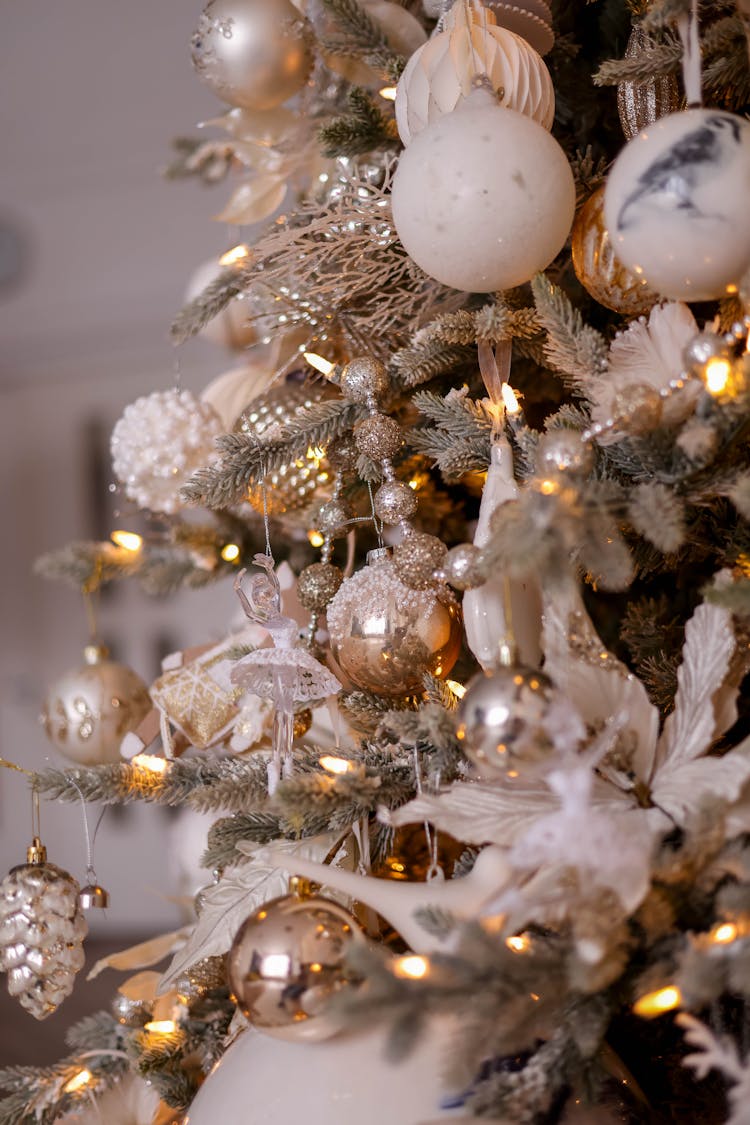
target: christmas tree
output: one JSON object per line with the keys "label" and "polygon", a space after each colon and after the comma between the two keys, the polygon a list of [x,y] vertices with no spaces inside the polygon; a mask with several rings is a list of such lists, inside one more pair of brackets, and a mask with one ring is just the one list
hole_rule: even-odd
{"label": "christmas tree", "polygon": [[[411,0],[209,0],[191,44],[197,74],[227,106],[210,139],[179,138],[168,174],[229,187],[220,220],[255,232],[198,273],[171,330],[176,345],[202,334],[236,351],[234,367],[197,397],[185,389],[158,391],[127,406],[111,437],[124,512],[144,512],[150,533],[69,545],[39,560],[39,572],[93,594],[112,581],[136,580],[148,595],[224,582],[229,629],[170,657],[151,686],[92,643],[85,666],[51,688],[43,713],[47,735],[73,764],[31,775],[35,797],[96,805],[142,801],[215,813],[192,923],[121,954],[113,1007],[76,1025],[60,1064],[0,1071],[0,1125],[56,1122],[382,1122],[417,1125],[479,1117],[499,1123],[749,1122],[750,833],[750,452],[750,140],[747,0],[523,0]],[[11,993],[39,1019],[54,1011],[76,984],[89,910],[106,897],[92,874],[85,888],[51,863],[36,836],[27,863],[9,872],[0,895],[0,959]]]}

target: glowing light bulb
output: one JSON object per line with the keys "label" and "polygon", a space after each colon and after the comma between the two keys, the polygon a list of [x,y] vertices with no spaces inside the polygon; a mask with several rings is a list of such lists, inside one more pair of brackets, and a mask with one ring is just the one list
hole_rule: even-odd
{"label": "glowing light bulb", "polygon": [[165,772],[168,764],[166,759],[157,756],[145,754],[136,754],[131,761],[131,764],[137,768],[150,773],[160,774]]}
{"label": "glowing light bulb", "polygon": [[395,976],[404,979],[412,979],[416,980],[425,977],[429,971],[429,962],[427,958],[416,955],[405,955],[394,959],[392,963],[392,970]]}
{"label": "glowing light bulb", "polygon": [[63,1088],[64,1093],[74,1093],[88,1084],[92,1078],[91,1072],[87,1069],[83,1069],[70,1079]]}
{"label": "glowing light bulb", "polygon": [[137,552],[142,547],[143,541],[142,537],[136,533],[123,530],[114,530],[110,536],[111,540],[118,546],[130,552]]}
{"label": "glowing light bulb", "polygon": [[541,482],[539,486],[540,491],[545,495],[552,495],[559,492],[559,484],[555,481],[547,479]]}
{"label": "glowing light bulb", "polygon": [[394,86],[387,86],[379,89],[379,96],[386,100],[395,101],[397,92],[397,88]]}
{"label": "glowing light bulb", "polygon": [[314,352],[306,351],[303,356],[307,363],[325,376],[328,377],[335,368],[335,364]]}
{"label": "glowing light bulb", "polygon": [[703,381],[709,393],[713,395],[719,395],[726,391],[728,386],[732,369],[731,363],[726,359],[718,357],[713,357],[707,362],[703,376]]}
{"label": "glowing light bulb", "polygon": [[633,1007],[634,1013],[644,1018],[653,1018],[678,1008],[682,1002],[682,996],[680,990],[675,986],[668,986],[646,994],[637,1000]]}
{"label": "glowing light bulb", "polygon": [[174,1033],[177,1029],[177,1025],[175,1021],[169,1020],[160,1020],[158,1021],[149,1021],[144,1026],[144,1030],[151,1033],[168,1035]]}
{"label": "glowing light bulb", "polygon": [[221,558],[227,562],[235,562],[239,559],[240,553],[240,549],[238,545],[233,543],[229,543],[224,546],[221,551]]}
{"label": "glowing light bulb", "polygon": [[505,382],[501,386],[501,393],[506,412],[510,415],[514,415],[520,413],[520,404],[516,395],[509,383]]}
{"label": "glowing light bulb", "polygon": [[308,532],[308,539],[311,545],[317,548],[322,546],[325,540],[323,535],[318,530],[312,530]]}
{"label": "glowing light bulb", "polygon": [[250,255],[250,250],[245,244],[239,244],[222,255],[219,259],[219,264],[226,267],[234,265],[243,264]]}
{"label": "glowing light bulb", "polygon": [[531,945],[530,939],[527,935],[521,934],[519,935],[514,935],[507,938],[505,943],[508,948],[514,952],[521,953],[528,951]]}
{"label": "glowing light bulb", "polygon": [[711,939],[714,943],[721,944],[728,944],[734,941],[737,937],[739,933],[738,927],[732,923],[723,923],[713,928],[710,934]]}
{"label": "glowing light bulb", "polygon": [[351,762],[344,759],[329,755],[326,755],[319,758],[319,765],[324,769],[333,774],[343,774],[347,772],[351,769]]}
{"label": "glowing light bulb", "polygon": [[456,696],[458,699],[462,699],[466,693],[466,686],[455,680],[449,679],[445,681],[452,694]]}

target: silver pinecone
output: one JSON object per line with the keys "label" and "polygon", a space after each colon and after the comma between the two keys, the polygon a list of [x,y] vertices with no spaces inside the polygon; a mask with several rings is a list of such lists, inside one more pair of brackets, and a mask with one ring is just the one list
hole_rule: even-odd
{"label": "silver pinecone", "polygon": [[7,972],[8,991],[37,1019],[44,1019],[53,1012],[73,990],[75,974],[84,964],[83,940],[89,928],[78,903],[79,885],[70,874],[50,863],[37,862],[15,866],[0,884],[0,970]]}

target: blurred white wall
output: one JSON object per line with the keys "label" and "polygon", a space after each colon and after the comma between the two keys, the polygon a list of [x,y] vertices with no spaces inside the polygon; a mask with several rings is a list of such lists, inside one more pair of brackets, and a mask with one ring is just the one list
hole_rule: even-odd
{"label": "blurred white wall", "polygon": [[[29,767],[63,762],[38,728],[37,715],[47,684],[78,662],[87,633],[79,597],[72,589],[35,578],[30,571],[34,557],[71,539],[91,537],[97,510],[90,469],[93,430],[106,435],[126,404],[142,393],[172,385],[176,355],[167,337],[169,322],[180,304],[187,277],[197,264],[238,240],[210,219],[227,194],[225,186],[209,192],[196,182],[166,183],[160,176],[173,135],[194,133],[195,123],[214,114],[218,105],[192,74],[188,43],[201,0],[131,0],[126,4],[98,4],[88,0],[29,0],[4,6],[0,70],[0,504],[1,755]],[[170,814],[151,806],[105,816],[95,854],[97,873],[112,895],[112,907],[96,925],[110,932],[159,930],[177,919],[176,907],[165,899],[176,883],[168,865]],[[102,604],[101,635],[117,641],[117,655],[150,680],[159,645],[179,647],[219,635],[235,606],[226,586],[165,601],[148,600],[136,587],[121,588]],[[29,832],[29,802],[24,779],[0,769],[0,869],[23,860]],[[81,877],[86,866],[80,808],[44,804],[42,825],[51,858]],[[182,383],[196,390],[231,364],[215,349],[192,342],[178,351]]]}

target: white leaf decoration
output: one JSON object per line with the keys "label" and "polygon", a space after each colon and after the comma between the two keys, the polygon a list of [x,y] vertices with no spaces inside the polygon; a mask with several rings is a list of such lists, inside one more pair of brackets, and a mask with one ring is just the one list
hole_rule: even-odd
{"label": "white leaf decoration", "polygon": [[657,769],[662,765],[688,762],[704,753],[717,735],[713,697],[722,686],[728,674],[730,661],[735,647],[735,640],[731,625],[731,613],[718,606],[702,603],[687,624],[683,660],[677,673],[678,687],[674,712],[666,721],[656,754]]}
{"label": "white leaf decoration", "polygon": [[156,937],[119,952],[111,954],[97,961],[88,974],[86,980],[92,980],[107,968],[126,971],[147,968],[160,962],[168,955],[181,948],[189,937],[192,927],[186,926]]}
{"label": "white leaf decoration", "polygon": [[286,195],[287,183],[285,176],[270,174],[261,174],[239,185],[222,211],[214,217],[215,220],[235,225],[248,225],[256,223],[270,216],[282,203]]}
{"label": "white leaf decoration", "polygon": [[716,1069],[731,1085],[729,1099],[731,1111],[725,1125],[750,1125],[750,1064],[741,1060],[735,1042],[729,1038],[720,1038],[707,1026],[686,1012],[677,1016],[676,1021],[685,1031],[685,1041],[696,1049],[695,1053],[685,1056],[682,1061],[684,1065],[693,1069],[699,1079],[705,1078],[710,1071]]}
{"label": "white leaf decoration", "polygon": [[673,817],[680,823],[684,823],[690,813],[696,810],[701,796],[709,793],[730,803],[738,800],[746,783],[750,777],[750,737],[721,757],[705,757],[692,761],[679,760],[658,769],[652,788],[652,798],[655,804]]}
{"label": "white leaf decoration", "polygon": [[[244,920],[265,902],[287,893],[289,877],[285,870],[260,862],[252,861],[244,865],[228,869],[227,874],[215,885],[203,893],[203,904],[200,916],[185,945],[178,952],[160,982],[160,992],[168,989],[184,971],[200,959],[226,953]],[[280,842],[278,848],[309,859],[322,860],[338,837],[337,832],[293,842]]]}

